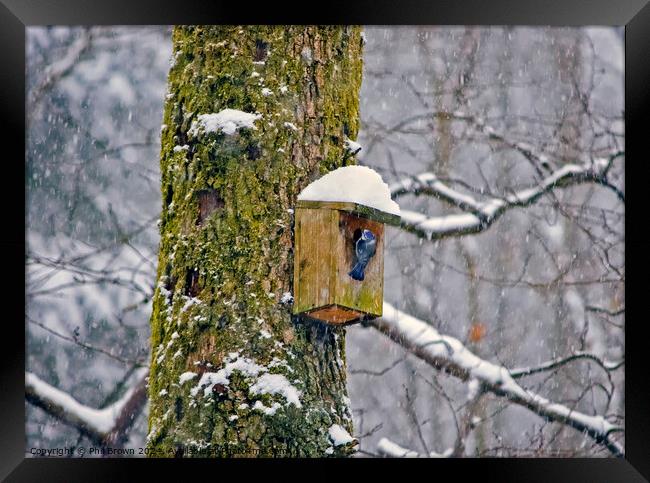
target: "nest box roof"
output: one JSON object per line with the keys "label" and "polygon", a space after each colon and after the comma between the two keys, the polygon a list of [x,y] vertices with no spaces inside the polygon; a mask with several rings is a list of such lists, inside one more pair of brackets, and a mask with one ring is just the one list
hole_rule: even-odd
{"label": "nest box roof", "polygon": [[297,207],[316,208],[326,208],[354,212],[371,219],[395,225],[400,219],[400,210],[398,204],[391,199],[389,188],[378,173],[372,169],[364,166],[347,166],[331,171],[310,184],[299,194]]}

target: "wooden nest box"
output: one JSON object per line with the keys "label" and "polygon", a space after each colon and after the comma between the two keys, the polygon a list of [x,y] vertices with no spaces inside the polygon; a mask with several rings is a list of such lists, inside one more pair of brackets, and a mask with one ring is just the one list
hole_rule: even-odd
{"label": "wooden nest box", "polygon": [[[310,201],[302,200],[297,202],[295,214],[294,293],[293,314],[299,314],[331,324],[339,325],[352,323],[381,316],[383,301],[383,277],[384,223],[397,224],[400,216],[351,202]],[[376,238],[376,251],[365,267],[363,280],[356,280],[349,274],[357,261],[356,245],[364,230],[370,230]]]}

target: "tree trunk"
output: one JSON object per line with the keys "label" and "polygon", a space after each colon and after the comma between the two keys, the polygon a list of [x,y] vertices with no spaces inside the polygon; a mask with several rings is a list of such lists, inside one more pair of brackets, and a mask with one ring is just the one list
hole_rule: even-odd
{"label": "tree trunk", "polygon": [[[356,139],[358,128],[358,96],[361,80],[361,35],[359,27],[186,26],[174,28],[172,67],[170,71],[162,132],[161,167],[163,201],[158,272],[151,323],[152,355],[149,385],[150,405],[148,451],[151,456],[188,456],[269,455],[316,456],[349,454],[354,444],[344,432],[352,433],[351,411],[347,397],[344,342],[345,330],[291,317],[290,297],[293,268],[293,208],[300,189],[329,170],[352,162],[344,148],[345,137]],[[214,130],[203,114],[218,113],[226,108],[260,116],[248,127],[232,124]]]}

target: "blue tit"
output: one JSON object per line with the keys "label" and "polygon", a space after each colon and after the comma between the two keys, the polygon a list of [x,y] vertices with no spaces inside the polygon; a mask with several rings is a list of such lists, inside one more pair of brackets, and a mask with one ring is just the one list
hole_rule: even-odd
{"label": "blue tit", "polygon": [[348,274],[355,280],[362,281],[364,280],[364,271],[369,261],[376,253],[376,237],[370,230],[364,229],[361,236],[357,241],[355,245],[356,262],[353,268]]}

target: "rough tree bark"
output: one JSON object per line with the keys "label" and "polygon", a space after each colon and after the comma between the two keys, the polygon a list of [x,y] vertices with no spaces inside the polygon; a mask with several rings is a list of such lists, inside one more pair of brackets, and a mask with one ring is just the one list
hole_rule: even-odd
{"label": "rough tree bark", "polygon": [[[355,162],[345,153],[344,138],[356,139],[358,128],[358,98],[362,68],[362,39],[359,27],[184,26],[173,29],[173,55],[162,129],[161,168],[163,205],[157,281],[151,322],[152,354],[149,385],[150,406],[148,448],[151,456],[183,456],[270,455],[317,456],[350,454],[355,443],[344,435],[353,431],[346,386],[344,330],[292,318],[287,293],[292,292],[293,208],[298,193],[304,186],[331,169]],[[218,113],[226,108],[259,115],[253,126],[211,131],[201,114]]]}

